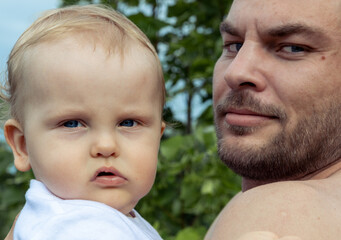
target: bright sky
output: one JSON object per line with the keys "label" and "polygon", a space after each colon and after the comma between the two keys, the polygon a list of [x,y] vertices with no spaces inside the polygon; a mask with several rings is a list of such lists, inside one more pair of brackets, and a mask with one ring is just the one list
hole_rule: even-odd
{"label": "bright sky", "polygon": [[26,1],[0,0],[0,59],[1,73],[5,72],[6,62],[9,54],[12,48],[16,41],[19,37],[33,22],[39,15],[43,11],[48,9],[55,8],[60,4],[60,0],[34,0]]}

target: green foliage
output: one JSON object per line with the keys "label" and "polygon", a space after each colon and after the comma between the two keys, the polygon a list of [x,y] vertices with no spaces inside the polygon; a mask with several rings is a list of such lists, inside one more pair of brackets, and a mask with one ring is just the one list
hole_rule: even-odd
{"label": "green foliage", "polygon": [[192,118],[194,106],[193,105],[193,99],[196,95],[200,97],[201,104],[211,100],[212,96],[212,86],[213,67],[221,52],[221,42],[220,38],[219,25],[226,14],[232,1],[228,0],[194,1],[179,0],[173,5],[168,8],[168,17],[176,20],[172,27],[172,31],[168,31],[163,37],[163,41],[167,47],[166,59],[164,67],[167,84],[169,86],[168,91],[171,97],[175,96],[180,93],[187,95],[187,120],[185,123],[187,126],[186,132],[190,134],[193,129],[192,124],[194,121]]}
{"label": "green foliage", "polygon": [[176,237],[175,240],[199,240],[203,239],[203,237],[205,233],[206,230],[203,228],[197,228],[187,227],[179,232]]}

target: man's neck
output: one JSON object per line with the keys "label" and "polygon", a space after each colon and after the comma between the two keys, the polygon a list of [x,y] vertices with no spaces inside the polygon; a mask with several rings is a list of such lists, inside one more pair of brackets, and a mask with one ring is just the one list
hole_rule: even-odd
{"label": "man's neck", "polygon": [[256,187],[267,184],[275,182],[284,181],[297,181],[312,180],[325,179],[337,174],[341,174],[341,159],[339,159],[328,165],[323,168],[305,175],[295,178],[291,179],[275,180],[255,180],[244,178],[242,178],[242,191],[244,192],[253,188]]}

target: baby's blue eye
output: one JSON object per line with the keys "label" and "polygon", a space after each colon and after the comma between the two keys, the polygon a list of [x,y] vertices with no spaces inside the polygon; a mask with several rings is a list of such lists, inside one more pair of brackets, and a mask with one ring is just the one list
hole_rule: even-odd
{"label": "baby's blue eye", "polygon": [[83,126],[79,121],[75,120],[70,120],[68,121],[64,123],[63,122],[63,126],[69,128],[75,128]]}
{"label": "baby's blue eye", "polygon": [[123,121],[118,125],[122,126],[127,127],[132,127],[136,125],[137,124],[136,121],[129,119]]}

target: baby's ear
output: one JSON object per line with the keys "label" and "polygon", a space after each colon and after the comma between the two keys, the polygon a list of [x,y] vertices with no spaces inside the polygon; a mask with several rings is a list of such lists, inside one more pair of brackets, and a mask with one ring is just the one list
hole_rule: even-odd
{"label": "baby's ear", "polygon": [[162,136],[166,127],[166,123],[163,121],[162,120],[161,127],[161,136]]}
{"label": "baby's ear", "polygon": [[14,163],[16,168],[20,171],[26,171],[30,170],[31,166],[30,165],[26,147],[26,142],[23,130],[21,124],[17,121],[13,119],[8,119],[10,120],[7,120],[4,126],[4,134],[7,142],[11,148],[14,156]]}

